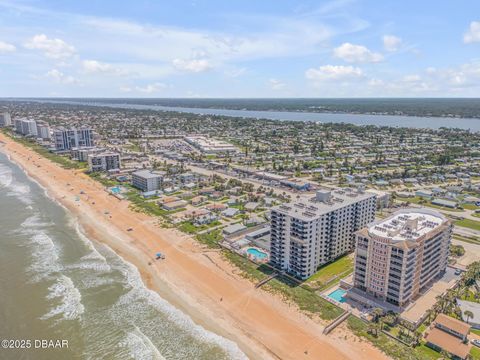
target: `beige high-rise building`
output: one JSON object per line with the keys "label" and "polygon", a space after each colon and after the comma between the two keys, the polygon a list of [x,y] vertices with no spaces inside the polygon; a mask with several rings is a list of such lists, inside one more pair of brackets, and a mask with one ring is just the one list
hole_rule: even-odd
{"label": "beige high-rise building", "polygon": [[398,211],[390,217],[382,220],[358,231],[356,237],[354,287],[374,297],[398,306],[403,307],[416,297],[423,288],[435,281],[436,277],[444,272],[446,268],[452,229],[450,221],[443,215],[433,210],[427,209],[408,209]]}

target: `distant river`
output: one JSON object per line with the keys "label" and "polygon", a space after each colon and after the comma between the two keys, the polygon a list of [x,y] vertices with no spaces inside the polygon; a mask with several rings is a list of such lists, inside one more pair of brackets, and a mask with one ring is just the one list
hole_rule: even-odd
{"label": "distant river", "polygon": [[442,127],[453,128],[468,129],[475,132],[480,131],[480,119],[447,118],[439,117],[416,117],[410,116],[388,115],[354,114],[328,113],[297,112],[277,111],[262,111],[242,110],[199,108],[179,107],[175,107],[155,105],[131,104],[111,103],[99,101],[73,101],[51,100],[38,100],[36,101],[47,103],[60,103],[95,106],[103,106],[115,108],[146,110],[169,111],[191,113],[203,115],[217,115],[234,117],[251,118],[291,121],[315,121],[325,123],[348,123],[358,125],[370,125],[400,127],[423,128],[438,129]]}

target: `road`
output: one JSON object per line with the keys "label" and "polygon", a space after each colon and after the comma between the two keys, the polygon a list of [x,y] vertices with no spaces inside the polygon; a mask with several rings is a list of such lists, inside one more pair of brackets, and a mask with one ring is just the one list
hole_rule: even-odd
{"label": "road", "polygon": [[[272,189],[276,195],[281,195],[288,194],[293,198],[299,195],[306,195],[310,193],[306,192],[295,192],[291,190],[283,188],[279,188],[273,187],[266,185],[259,180],[248,178],[242,178],[238,176],[232,175],[227,174],[221,171],[207,169],[198,166],[187,164],[186,169],[199,174],[207,176],[217,175],[227,179],[233,179],[237,180],[257,186],[261,185],[268,189]],[[168,164],[177,165],[180,163],[175,160],[168,159],[158,155],[150,155],[150,158],[154,159],[161,162],[167,162]]]}

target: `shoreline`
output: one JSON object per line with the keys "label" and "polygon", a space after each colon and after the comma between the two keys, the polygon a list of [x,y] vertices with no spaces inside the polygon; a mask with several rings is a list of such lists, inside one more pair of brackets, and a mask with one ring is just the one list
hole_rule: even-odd
{"label": "shoreline", "polygon": [[[31,100],[43,104],[63,104],[83,106],[102,107],[116,109],[168,112],[194,114],[202,116],[224,116],[232,118],[260,120],[312,122],[317,122],[323,124],[341,124],[343,123],[358,126],[382,126],[398,128],[412,128],[421,129],[438,130],[442,127],[454,129],[458,127],[464,131],[469,130],[476,132],[480,131],[480,127],[472,128],[470,123],[464,126],[463,125],[447,123],[452,120],[471,121],[479,120],[479,117],[438,116],[429,115],[389,114],[362,112],[353,112],[331,111],[321,112],[301,111],[279,110],[259,110],[210,107],[206,108],[198,107],[173,106],[149,104],[123,103],[96,102],[65,100],[58,100],[38,99]],[[445,124],[430,126],[417,126],[418,120],[441,122],[447,121]],[[395,125],[399,119],[410,123],[408,124]],[[298,115],[312,116],[312,118],[294,118]],[[350,120],[342,117],[351,117]],[[362,123],[356,120],[364,120]],[[369,121],[370,118],[376,121]],[[394,124],[390,120],[395,120]]]}
{"label": "shoreline", "polygon": [[[189,236],[172,229],[164,229],[157,226],[153,218],[131,211],[126,200],[118,200],[105,192],[103,186],[79,171],[63,169],[29,149],[2,134],[0,138],[4,143],[2,150],[32,178],[42,186],[53,200],[61,204],[77,222],[87,238],[98,243],[105,244],[125,260],[137,268],[146,287],[156,292],[164,299],[191,318],[195,323],[216,334],[236,343],[246,356],[253,359],[297,359],[301,357],[307,359],[387,359],[386,355],[366,342],[354,344],[339,335],[354,336],[347,333],[328,337],[321,335],[322,325],[303,314],[274,295],[261,290],[255,290],[251,282],[239,276],[235,268],[224,260],[218,252],[207,250]],[[161,262],[153,260],[155,250],[165,253],[167,258]],[[132,226],[134,231],[127,234],[123,229]],[[74,194],[79,197],[81,201],[74,201]],[[84,191],[85,195],[78,195],[80,190]],[[109,211],[109,216],[105,216],[105,210]]]}

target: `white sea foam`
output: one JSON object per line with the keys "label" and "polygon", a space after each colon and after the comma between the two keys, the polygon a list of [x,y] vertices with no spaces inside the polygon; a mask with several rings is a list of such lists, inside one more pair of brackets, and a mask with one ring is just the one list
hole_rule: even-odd
{"label": "white sea foam", "polygon": [[20,231],[25,234],[32,234],[36,233],[38,229],[44,228],[48,226],[52,226],[54,224],[51,222],[42,221],[40,213],[36,213],[34,214],[23,221],[20,226]]}
{"label": "white sea foam", "polygon": [[71,270],[81,270],[94,271],[100,273],[106,273],[111,271],[111,267],[106,263],[98,262],[94,262],[90,261],[86,262],[83,256],[79,261],[79,262],[66,266],[66,269]]}
{"label": "white sea foam", "polygon": [[8,165],[2,164],[0,162],[0,188],[4,188],[9,186],[12,184],[13,180],[13,174],[12,169],[7,166]]}
{"label": "white sea foam", "polygon": [[45,278],[50,276],[54,272],[59,271],[61,268],[58,263],[59,251],[56,247],[52,238],[47,234],[46,227],[53,225],[42,220],[40,215],[38,212],[24,220],[17,231],[21,234],[28,236],[28,241],[22,245],[29,247],[32,252],[32,261],[27,270],[32,274],[31,281],[36,282],[40,281]]}
{"label": "white sea foam", "polygon": [[71,224],[74,228],[78,236],[83,242],[91,252],[87,255],[83,257],[83,258],[87,260],[91,259],[100,260],[104,262],[104,263],[108,263],[105,257],[100,253],[94,245],[92,241],[84,234],[79,223],[78,223],[77,219],[73,218],[71,218],[72,223]]}
{"label": "white sea foam", "polygon": [[62,266],[58,263],[59,253],[51,237],[43,231],[39,230],[30,237],[30,244],[32,247],[32,261],[28,269],[31,275],[31,282],[39,282],[47,278],[49,278],[56,273],[62,270]]}
{"label": "white sea foam", "polygon": [[218,346],[228,353],[230,359],[247,359],[246,355],[243,353],[235,343],[225,338],[211,332],[198,325],[188,316],[162,298],[155,292],[146,288],[142,280],[138,269],[128,262],[123,261],[124,265],[123,272],[126,278],[126,285],[132,289],[118,299],[116,306],[120,307],[127,306],[131,309],[134,303],[143,306],[142,302],[146,302],[150,306],[163,315],[182,330],[191,335],[201,342],[212,344]]}
{"label": "white sea foam", "polygon": [[11,184],[7,186],[8,191],[7,195],[15,197],[25,204],[28,205],[32,205],[33,203],[33,199],[32,201],[30,190],[31,190],[29,185],[19,182],[12,182]]}
{"label": "white sea foam", "polygon": [[74,320],[79,318],[84,312],[84,307],[81,301],[82,299],[80,292],[75,286],[72,279],[62,274],[55,283],[47,289],[51,292],[47,295],[47,299],[57,301],[60,299],[60,304],[54,307],[46,314],[41,317],[42,320],[46,320],[61,315],[64,320]]}
{"label": "white sea foam", "polygon": [[126,337],[119,345],[123,347],[127,347],[130,353],[130,358],[138,360],[165,360],[165,359],[154,345],[150,339],[143,333],[142,333],[138,327],[135,327],[134,331],[127,333]]}

